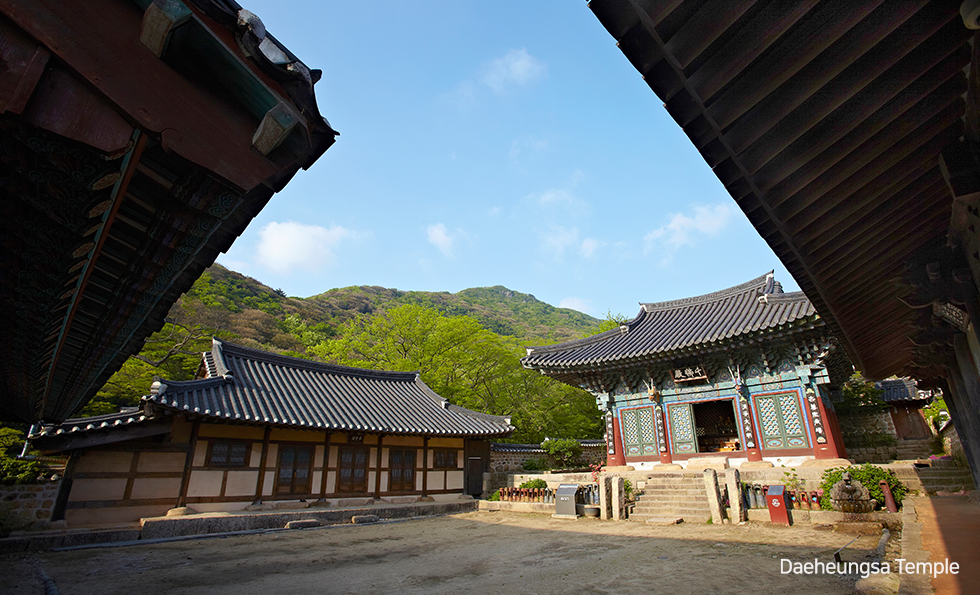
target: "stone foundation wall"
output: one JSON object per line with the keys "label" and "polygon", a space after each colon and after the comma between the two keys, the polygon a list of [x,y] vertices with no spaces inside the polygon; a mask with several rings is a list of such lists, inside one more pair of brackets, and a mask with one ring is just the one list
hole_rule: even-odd
{"label": "stone foundation wall", "polygon": [[854,461],[856,464],[869,463],[888,463],[896,459],[897,454],[895,446],[861,447],[852,447],[847,445],[847,452],[849,459]]}
{"label": "stone foundation wall", "polygon": [[847,451],[848,457],[858,463],[884,463],[893,460],[895,452],[895,440],[896,432],[891,415],[888,410],[862,414],[851,414],[839,416],[838,420],[843,440]]}
{"label": "stone foundation wall", "polygon": [[0,485],[0,535],[13,530],[38,529],[48,526],[59,487],[60,481],[35,484],[4,486]]}
{"label": "stone foundation wall", "polygon": [[944,452],[958,459],[965,459],[965,454],[959,437],[952,423],[947,423],[938,434],[943,441]]}
{"label": "stone foundation wall", "polygon": [[[519,473],[525,471],[523,464],[529,459],[536,459],[544,461],[550,466],[555,466],[554,460],[546,453],[542,451],[536,452],[499,452],[491,451],[490,468],[492,473]],[[582,448],[582,457],[587,465],[606,460],[605,447],[601,445],[595,447],[587,446]]]}

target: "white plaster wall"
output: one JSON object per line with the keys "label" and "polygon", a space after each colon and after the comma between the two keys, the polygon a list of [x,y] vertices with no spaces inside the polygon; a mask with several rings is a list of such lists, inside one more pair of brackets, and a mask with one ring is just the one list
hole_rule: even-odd
{"label": "white plaster wall", "polygon": [[442,471],[428,471],[427,486],[428,490],[440,490],[445,489],[444,484],[444,477],[445,473]]}
{"label": "white plaster wall", "polygon": [[336,486],[336,472],[332,471],[328,473],[327,478],[327,482],[326,493],[334,493]]}
{"label": "white plaster wall", "polygon": [[168,498],[178,499],[181,483],[181,478],[135,478],[131,495],[131,499]]}
{"label": "white plaster wall", "polygon": [[202,471],[198,470],[191,473],[187,494],[190,497],[202,497],[219,496],[224,473],[221,471]]}
{"label": "white plaster wall", "polygon": [[207,453],[207,441],[203,440],[198,440],[195,447],[193,466],[200,467],[205,465]]}
{"label": "white plaster wall", "polygon": [[121,452],[89,451],[84,454],[77,463],[75,471],[78,473],[91,472],[129,472],[131,469],[133,452]]}
{"label": "white plaster wall", "polygon": [[451,471],[447,473],[446,482],[446,489],[462,489],[464,485],[464,471]]}
{"label": "white plaster wall", "polygon": [[274,485],[275,477],[275,470],[271,471],[267,471],[265,475],[263,486],[262,496],[268,496],[272,495]]}
{"label": "white plaster wall", "polygon": [[74,479],[71,488],[68,501],[106,500],[121,500],[124,496],[126,484],[128,480],[124,478],[115,478],[111,479],[103,478],[94,478],[90,479]]}
{"label": "white plaster wall", "polygon": [[185,453],[166,453],[142,452],[140,456],[137,467],[139,473],[150,472],[182,472],[186,458]]}
{"label": "white plaster wall", "polygon": [[256,490],[259,473],[258,471],[229,471],[227,475],[227,479],[225,487],[225,496],[254,496]]}

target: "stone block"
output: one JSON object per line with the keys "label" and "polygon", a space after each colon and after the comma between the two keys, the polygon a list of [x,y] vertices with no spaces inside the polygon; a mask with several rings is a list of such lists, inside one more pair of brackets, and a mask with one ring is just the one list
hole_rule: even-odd
{"label": "stone block", "polygon": [[765,469],[774,467],[773,463],[769,461],[746,461],[739,466],[739,469],[745,470],[750,469]]}
{"label": "stone block", "polygon": [[184,516],[190,515],[197,514],[197,511],[191,508],[187,507],[179,507],[168,510],[166,514],[167,517]]}
{"label": "stone block", "polygon": [[351,522],[355,524],[362,524],[379,522],[380,518],[376,515],[356,515],[351,517]]}
{"label": "stone block", "polygon": [[300,520],[295,520],[287,522],[285,526],[286,529],[301,529],[305,528],[318,527],[322,525],[320,521],[316,519],[302,519]]}
{"label": "stone block", "polygon": [[274,507],[278,510],[284,510],[305,509],[309,507],[309,502],[291,501],[284,501],[282,502],[276,502]]}
{"label": "stone block", "polygon": [[847,467],[851,466],[851,462],[846,459],[835,458],[833,459],[808,459],[797,466],[803,468],[811,467],[820,468],[843,467]]}

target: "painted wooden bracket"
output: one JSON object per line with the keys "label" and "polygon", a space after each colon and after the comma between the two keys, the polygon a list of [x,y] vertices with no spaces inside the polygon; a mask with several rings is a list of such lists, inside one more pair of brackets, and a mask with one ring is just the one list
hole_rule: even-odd
{"label": "painted wooden bracket", "polygon": [[146,10],[143,17],[140,41],[158,57],[163,57],[166,51],[173,32],[177,27],[190,20],[192,13],[190,9],[179,0],[155,0]]}
{"label": "painted wooden bracket", "polygon": [[299,121],[299,117],[285,104],[280,102],[266,113],[253,135],[252,144],[261,154],[267,155],[280,145],[288,136]]}

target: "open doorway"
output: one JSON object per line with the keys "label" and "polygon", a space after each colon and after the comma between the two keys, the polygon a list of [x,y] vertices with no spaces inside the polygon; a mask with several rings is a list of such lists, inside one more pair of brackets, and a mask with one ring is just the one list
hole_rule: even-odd
{"label": "open doorway", "polygon": [[727,452],[741,449],[735,415],[734,400],[728,399],[693,404],[692,408],[697,438],[697,452]]}

